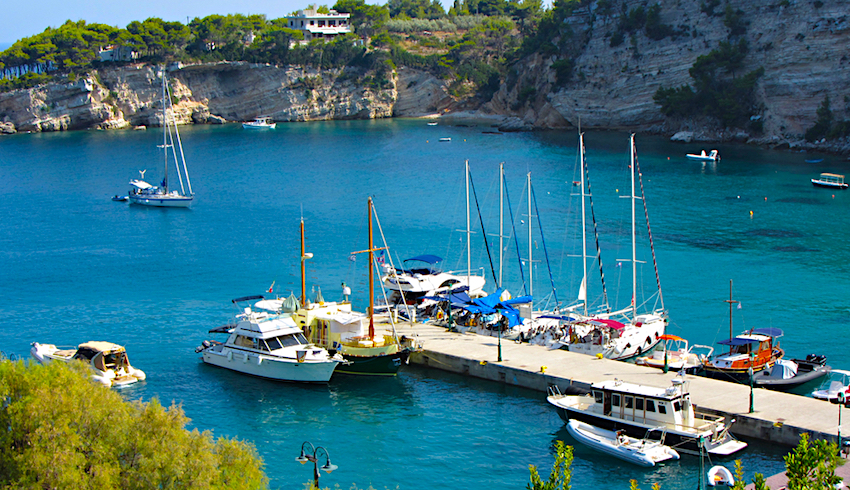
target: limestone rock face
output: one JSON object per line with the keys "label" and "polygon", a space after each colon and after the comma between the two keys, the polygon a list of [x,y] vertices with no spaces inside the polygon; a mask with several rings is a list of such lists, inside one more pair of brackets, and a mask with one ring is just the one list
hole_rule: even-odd
{"label": "limestone rock face", "polygon": [[[337,119],[362,119],[391,117],[398,100],[395,81],[380,87],[364,87],[356,73],[331,70],[320,72],[312,68],[280,68],[270,65],[222,62],[213,64],[190,65],[168,73],[177,124],[221,124],[228,121],[250,120],[258,116],[269,116],[280,122]],[[153,66],[131,65],[122,67],[100,69],[88,77],[71,83],[53,83],[34,88],[0,94],[0,117],[3,132],[26,131],[52,131],[90,128],[113,129],[134,126],[161,126],[161,83]],[[407,90],[400,113],[416,113],[416,107],[443,106],[447,97],[445,87],[432,76],[423,73],[413,74],[411,79],[428,88],[435,96],[420,100],[425,94]]]}
{"label": "limestone rock face", "polygon": [[[515,68],[517,80],[509,80],[487,105],[493,111],[520,118],[538,128],[550,128],[576,126],[611,129],[622,128],[650,130],[671,135],[682,130],[696,131],[710,125],[712,139],[747,139],[748,134],[716,127],[719,121],[673,120],[665,118],[652,98],[659,87],[670,88],[693,83],[689,71],[698,57],[716,49],[722,41],[746,40],[749,48],[740,76],[761,66],[765,70],[756,87],[756,96],[764,131],[762,140],[796,141],[817,119],[816,110],[827,94],[836,119],[850,119],[850,66],[847,48],[850,43],[850,18],[845,0],[824,0],[817,2],[802,0],[728,0],[732,10],[742,10],[747,31],[740,37],[730,37],[730,30],[724,23],[725,1],[720,3],[712,17],[700,10],[705,0],[660,0],[661,21],[684,34],[656,41],[648,38],[643,30],[627,33],[622,45],[611,47],[611,33],[617,31],[620,20],[619,6],[607,13],[598,11],[596,2],[577,9],[567,22],[574,32],[568,42],[576,63],[571,81],[558,85],[552,65],[558,58],[533,55],[519,62]],[[642,0],[624,0],[623,4],[630,10],[647,3]],[[562,117],[542,117],[551,109]],[[522,100],[521,94],[528,95],[532,87],[535,95]]]}

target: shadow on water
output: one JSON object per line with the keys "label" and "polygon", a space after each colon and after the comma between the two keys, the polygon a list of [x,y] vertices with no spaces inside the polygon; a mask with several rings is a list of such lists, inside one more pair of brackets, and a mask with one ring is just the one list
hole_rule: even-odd
{"label": "shadow on water", "polygon": [[820,249],[811,248],[803,246],[795,245],[786,245],[784,246],[777,246],[773,247],[774,251],[782,252],[801,253],[820,252]]}
{"label": "shadow on water", "polygon": [[696,236],[690,236],[679,234],[658,234],[659,240],[663,240],[708,250],[734,250],[743,248],[744,244],[743,241],[724,237],[712,237],[704,234]]}
{"label": "shadow on water", "polygon": [[804,236],[802,233],[790,230],[761,228],[750,230],[746,233],[751,236],[775,238],[800,238]]}
{"label": "shadow on water", "polygon": [[781,198],[775,199],[775,202],[786,203],[800,204],[815,205],[821,205],[825,204],[823,200],[813,198],[801,197],[789,197],[785,198]]}

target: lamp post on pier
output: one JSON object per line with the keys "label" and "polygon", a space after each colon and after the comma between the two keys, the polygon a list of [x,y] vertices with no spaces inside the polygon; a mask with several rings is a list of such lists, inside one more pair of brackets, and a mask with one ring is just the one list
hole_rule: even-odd
{"label": "lamp post on pier", "polygon": [[754,374],[753,367],[754,358],[752,352],[750,352],[749,360],[750,358],[750,364],[748,370],[749,382],[750,388],[749,409],[749,413],[754,413],[754,405],[753,382],[753,378]]}
{"label": "lamp post on pier", "polygon": [[[313,462],[314,466],[314,488],[319,490],[319,469],[328,473],[329,474],[334,470],[338,468],[338,466],[331,463],[328,451],[323,447],[320,446],[316,447],[311,442],[303,442],[300,455],[294,459],[302,464],[309,462]],[[319,458],[324,455],[326,462],[320,469],[318,465]]]}

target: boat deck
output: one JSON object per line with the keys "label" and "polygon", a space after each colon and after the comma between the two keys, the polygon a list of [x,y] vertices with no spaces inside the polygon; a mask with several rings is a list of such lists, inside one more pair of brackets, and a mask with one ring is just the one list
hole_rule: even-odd
{"label": "boat deck", "polygon": [[[399,334],[416,337],[424,349],[411,355],[410,363],[536,390],[545,393],[549,386],[555,385],[565,394],[571,386],[587,389],[591,383],[617,378],[624,381],[663,388],[669,387],[676,373],[672,372],[665,374],[660,370],[624,362],[601,359],[561,350],[549,350],[544,347],[501,340],[502,362],[497,362],[499,340],[495,337],[447,332],[445,328],[419,323],[403,323],[395,326]],[[810,432],[814,438],[837,440],[839,409],[837,405],[807,397],[758,388],[754,389],[754,413],[749,414],[750,386],[695,376],[688,376],[692,402],[703,411],[736,420],[731,431],[737,435],[795,446],[803,432]],[[850,436],[850,414],[845,412],[841,432]],[[541,395],[541,403],[546,403],[545,395]]]}

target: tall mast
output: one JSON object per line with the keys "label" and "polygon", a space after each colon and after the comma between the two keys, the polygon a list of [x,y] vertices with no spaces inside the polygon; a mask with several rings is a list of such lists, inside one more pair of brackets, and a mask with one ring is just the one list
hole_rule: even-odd
{"label": "tall mast", "polygon": [[373,260],[374,254],[373,247],[372,224],[372,200],[369,196],[367,205],[368,219],[368,268],[369,300],[369,307],[368,311],[369,319],[369,338],[370,340],[374,339],[375,334],[373,313],[374,309],[374,293]]}
{"label": "tall mast", "polygon": [[635,133],[630,134],[630,159],[631,181],[631,219],[632,241],[632,284],[633,288],[632,295],[632,321],[636,318],[636,270],[637,266],[636,249],[636,235],[635,212],[635,203],[636,199],[635,190],[635,162],[634,158],[635,154],[634,141]]}
{"label": "tall mast", "polygon": [[503,229],[504,194],[504,162],[501,162],[499,166],[500,170],[500,205],[499,214],[500,218],[499,239],[499,283],[496,287],[501,287],[503,280],[503,240],[504,236]]}
{"label": "tall mast", "polygon": [[531,235],[531,172],[528,172],[528,245],[528,295],[534,298],[534,265],[530,262],[532,262],[531,256],[532,252]]}
{"label": "tall mast", "polygon": [[304,225],[303,216],[300,222],[300,232],[301,254],[301,305],[303,308],[306,304],[306,283],[305,260],[307,258],[305,254],[305,246]]}
{"label": "tall mast", "polygon": [[587,267],[586,223],[586,218],[585,201],[587,197],[585,186],[585,150],[583,140],[583,133],[580,133],[580,165],[581,201],[581,218],[582,240],[582,260],[583,270],[582,287],[580,291],[585,296],[582,298],[584,305],[584,314],[586,317],[588,312],[587,305],[587,278],[588,274]]}
{"label": "tall mast", "polygon": [[[730,283],[729,287],[730,295],[728,300],[723,300],[729,304],[729,337],[730,339],[734,338],[733,333],[733,320],[732,305],[739,302],[732,299],[732,281],[730,278]],[[730,353],[732,352],[733,346],[730,345]]]}
{"label": "tall mast", "polygon": [[467,245],[467,287],[471,286],[471,233],[470,210],[469,179],[469,164],[467,159],[465,162],[466,194],[466,223]]}
{"label": "tall mast", "polygon": [[168,124],[167,119],[168,113],[167,106],[166,83],[166,77],[164,69],[161,71],[162,85],[162,93],[163,115],[162,123],[163,131],[164,168],[163,190],[167,195],[168,191],[168,147],[169,149],[167,134],[168,136]]}

